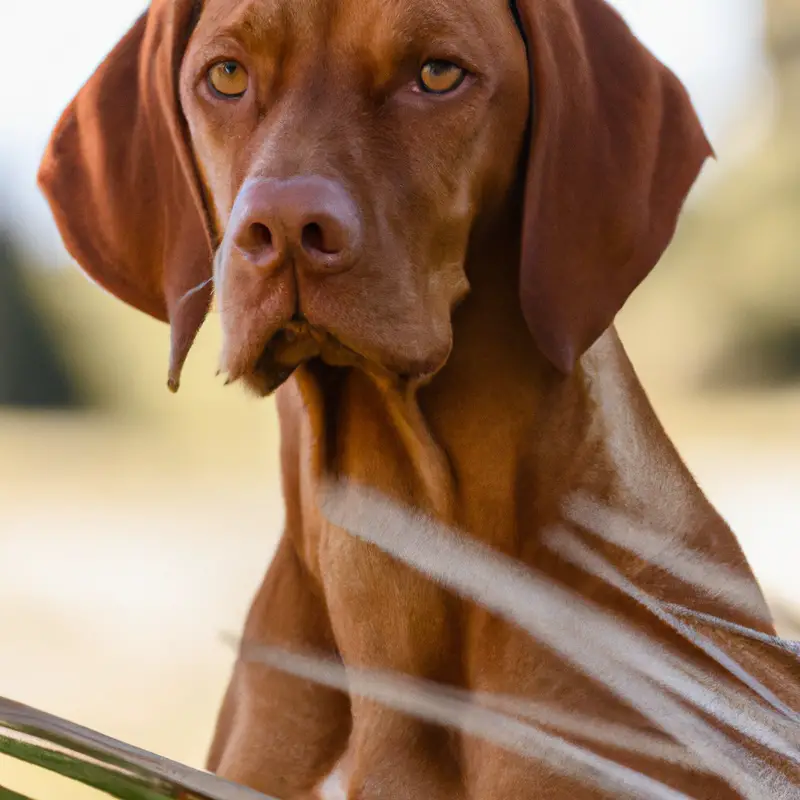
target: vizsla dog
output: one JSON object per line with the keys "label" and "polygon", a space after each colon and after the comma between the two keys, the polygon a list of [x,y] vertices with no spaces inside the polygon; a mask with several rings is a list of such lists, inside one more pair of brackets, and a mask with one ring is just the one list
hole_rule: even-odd
{"label": "vizsla dog", "polygon": [[[222,371],[263,396],[278,391],[286,520],[283,538],[246,622],[245,641],[329,658],[349,669],[389,672],[459,691],[541,702],[649,736],[660,729],[654,721],[521,628],[327,518],[320,493],[329,485],[363,487],[551,580],[666,642],[676,638],[628,598],[546,546],[544,533],[556,527],[570,531],[649,597],[766,637],[775,636],[769,612],[735,537],[698,488],[658,421],[612,327],[616,314],[669,246],[684,200],[711,151],[686,92],[675,76],[651,55],[604,0],[156,0],[63,113],[43,161],[39,178],[70,253],[92,278],[120,299],[172,325],[169,385],[177,390],[182,366],[214,293],[224,334]],[[336,771],[352,800],[574,798],[604,796],[602,791],[551,765],[466,732],[435,724],[361,694],[318,684],[241,655],[225,698],[207,765],[225,777],[283,799],[310,797]],[[747,605],[618,544],[599,540],[569,511],[576,496],[589,496],[665,535],[664,546],[703,555],[752,594]],[[661,783],[666,797],[739,798],[727,781],[689,761],[620,756],[608,740],[593,750]]]}

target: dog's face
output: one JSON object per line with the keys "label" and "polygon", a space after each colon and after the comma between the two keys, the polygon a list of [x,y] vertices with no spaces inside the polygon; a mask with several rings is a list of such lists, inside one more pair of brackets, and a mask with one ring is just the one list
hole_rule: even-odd
{"label": "dog's face", "polygon": [[194,154],[222,242],[215,263],[215,284],[224,336],[223,371],[265,393],[277,387],[298,362],[315,355],[338,364],[352,356],[413,379],[435,372],[445,362],[451,346],[450,312],[466,290],[465,255],[481,209],[501,209],[513,183],[528,118],[528,72],[524,45],[505,0],[453,2],[435,0],[209,0],[202,12],[180,68],[180,98]]}
{"label": "dog's face", "polygon": [[[523,315],[535,346],[559,371],[569,373],[659,259],[672,236],[683,201],[711,150],[680,81],[644,48],[605,0],[151,0],[150,7],[82,88],[57,125],[38,175],[70,252],[93,278],[128,303],[172,324],[171,385],[176,386],[181,366],[209,306],[213,281],[224,332],[223,368],[265,394],[272,390],[301,362],[314,358],[417,378],[435,373],[451,351],[451,310],[468,289],[465,268],[473,252],[492,253],[501,228],[504,258],[519,252],[518,304],[506,313]],[[509,265],[480,264],[494,280],[509,280]]]}

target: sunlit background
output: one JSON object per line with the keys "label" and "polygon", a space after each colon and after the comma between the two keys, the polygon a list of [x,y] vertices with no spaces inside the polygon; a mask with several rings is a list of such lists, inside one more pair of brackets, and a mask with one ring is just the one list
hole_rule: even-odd
{"label": "sunlit background", "polygon": [[[181,393],[175,398],[165,391],[167,328],[123,306],[83,278],[61,248],[48,212],[34,185],[36,167],[51,127],[76,90],[143,8],[137,0],[8,1],[0,9],[0,33],[6,66],[0,97],[0,693],[189,764],[201,765],[233,655],[219,634],[240,629],[243,615],[271,556],[283,520],[277,468],[277,429],[272,401],[254,401],[214,380],[219,330],[212,316],[188,364]],[[687,83],[719,156],[706,170],[670,252],[622,316],[621,331],[657,410],[702,485],[736,529],[787,635],[800,635],[800,307],[800,2],[787,0],[616,0],[636,31]],[[35,793],[43,780],[0,759],[0,783]],[[58,797],[91,796],[60,787]]]}

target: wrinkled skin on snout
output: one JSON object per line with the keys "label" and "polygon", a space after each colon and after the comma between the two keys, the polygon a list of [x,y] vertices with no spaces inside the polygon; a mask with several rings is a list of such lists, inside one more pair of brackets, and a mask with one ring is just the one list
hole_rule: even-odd
{"label": "wrinkled skin on snout", "polygon": [[[220,244],[214,264],[215,291],[224,335],[221,369],[233,380],[241,379],[260,394],[270,394],[300,363],[317,356],[332,365],[354,364],[417,380],[433,374],[445,363],[452,346],[451,312],[468,290],[467,255],[477,239],[489,242],[511,207],[528,112],[529,81],[524,44],[505,0],[452,3],[417,0],[346,0],[339,2],[305,2],[209,0],[194,30],[180,68],[180,101]],[[456,89],[440,94],[425,91],[418,78],[426,62],[449,61],[465,71]],[[234,88],[247,87],[238,97],[221,96],[209,79],[210,68],[233,62]]]}

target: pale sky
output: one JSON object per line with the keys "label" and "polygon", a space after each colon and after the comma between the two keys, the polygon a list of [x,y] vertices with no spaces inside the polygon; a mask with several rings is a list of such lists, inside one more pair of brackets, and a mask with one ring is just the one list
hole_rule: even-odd
{"label": "pale sky", "polygon": [[[56,255],[54,227],[45,205],[34,186],[36,167],[49,133],[61,110],[103,57],[145,7],[143,0],[1,0],[0,35],[7,69],[0,85],[0,214],[34,238],[51,259]],[[735,122],[763,88],[758,79],[764,65],[760,42],[762,20],[760,0],[613,0],[643,41],[680,76],[689,89],[724,165],[726,144]]]}

